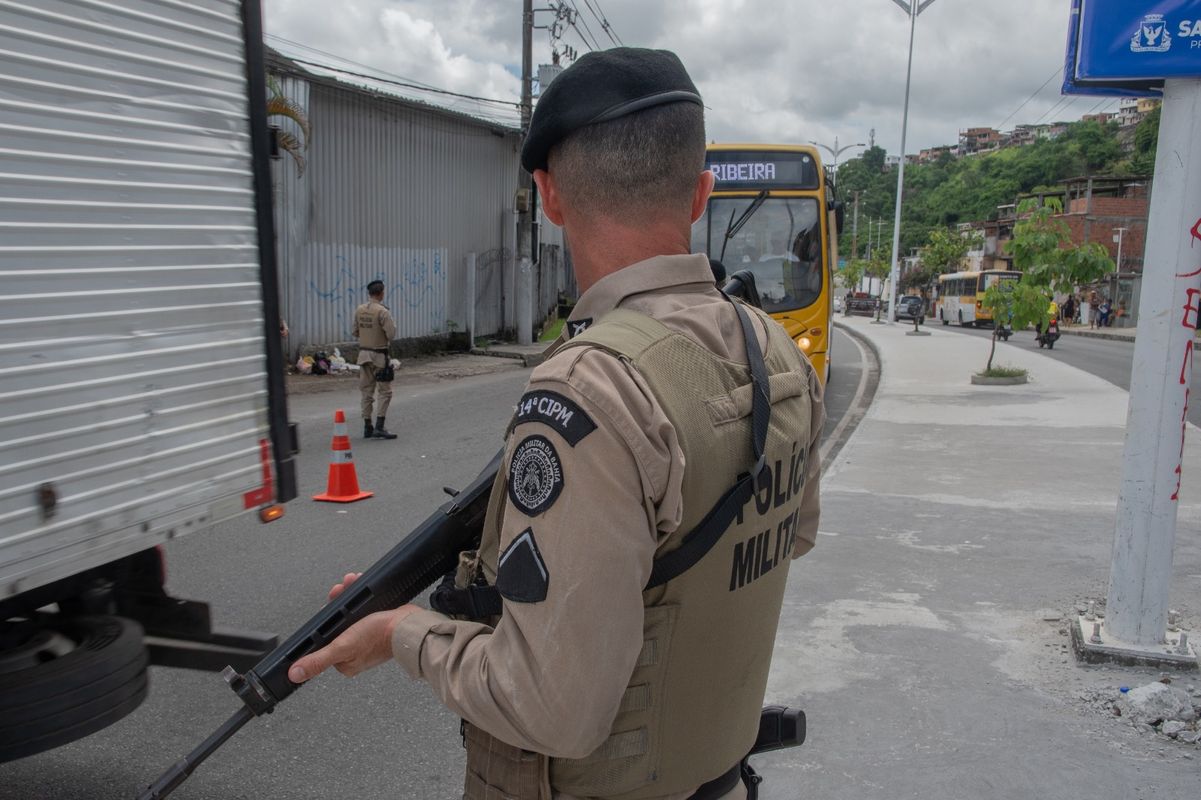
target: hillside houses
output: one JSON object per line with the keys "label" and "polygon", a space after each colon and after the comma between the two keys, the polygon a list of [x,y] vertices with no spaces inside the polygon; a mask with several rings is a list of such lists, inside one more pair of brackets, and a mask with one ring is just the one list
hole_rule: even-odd
{"label": "hillside houses", "polygon": [[[990,127],[972,127],[959,131],[958,144],[937,146],[924,149],[918,153],[906,155],[906,164],[934,162],[948,154],[956,158],[994,152],[1003,148],[1028,145],[1040,140],[1057,138],[1067,132],[1069,123],[1065,122],[1017,125],[1012,131],[1003,131]],[[1103,125],[1113,122],[1124,128],[1138,125],[1150,112],[1159,107],[1161,100],[1153,98],[1130,98],[1123,101],[1117,112],[1088,114],[1083,116],[1081,121],[1094,122]],[[886,158],[885,167],[892,168],[900,163],[900,156],[891,155]]]}

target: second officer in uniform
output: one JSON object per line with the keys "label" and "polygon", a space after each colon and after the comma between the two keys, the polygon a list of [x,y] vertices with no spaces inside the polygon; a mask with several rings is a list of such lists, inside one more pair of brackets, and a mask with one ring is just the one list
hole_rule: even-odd
{"label": "second officer in uniform", "polygon": [[[756,791],[741,763],[756,737],[789,563],[812,548],[817,534],[821,389],[812,368],[779,324],[718,292],[705,254],[689,254],[690,226],[703,213],[715,178],[706,169],[702,99],[677,57],[666,51],[619,48],[585,55],[562,73],[540,98],[521,157],[538,184],[546,215],[569,235],[581,296],[552,355],[536,369],[516,407],[478,552],[464,553],[456,579],[437,593],[439,613],[411,605],[366,617],[326,648],[298,661],[289,677],[299,683],[332,665],[350,676],[393,658],[465,721],[465,799],[739,800]],[[330,592],[336,597],[355,577],[352,573]]]}
{"label": "second officer in uniform", "polygon": [[[396,439],[397,435],[385,429],[386,416],[392,395],[392,376],[390,364],[390,344],[396,336],[396,327],[389,310],[384,303],[385,286],[382,281],[376,280],[367,285],[369,300],[356,308],[352,334],[358,339],[360,349],[357,361],[360,371],[361,410],[364,427],[364,438]],[[373,410],[376,414],[374,424],[372,420]]]}

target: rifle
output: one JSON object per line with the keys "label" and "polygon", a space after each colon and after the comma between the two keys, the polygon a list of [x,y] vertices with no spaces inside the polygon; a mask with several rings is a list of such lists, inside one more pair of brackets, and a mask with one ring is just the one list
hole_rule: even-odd
{"label": "rifle", "polygon": [[300,658],[326,646],[351,626],[370,614],[405,604],[457,565],[460,552],[477,547],[492,488],[504,453],[499,451],[474,481],[437,510],[354,582],[345,592],[322,609],[250,670],[240,674],[228,666],[223,675],[244,705],[197,748],[174,764],[139,796],[137,800],[161,800],[179,786],[205,760],[254,717],[267,714],[300,687],[287,678],[288,669]]}
{"label": "rifle", "polygon": [[[456,494],[357,579],[344,593],[319,611],[285,641],[244,674],[226,666],[222,677],[245,704],[193,751],[178,761],[138,796],[138,800],[162,800],[189,777],[193,771],[254,717],[271,713],[276,705],[300,688],[286,677],[291,666],[302,657],[326,646],[354,624],[374,612],[400,607],[457,566],[460,551],[477,548],[492,488],[504,453],[500,450],[468,487]],[[725,285],[725,291],[760,306],[752,273],[742,269]],[[804,739],[804,726],[802,713],[799,738]]]}

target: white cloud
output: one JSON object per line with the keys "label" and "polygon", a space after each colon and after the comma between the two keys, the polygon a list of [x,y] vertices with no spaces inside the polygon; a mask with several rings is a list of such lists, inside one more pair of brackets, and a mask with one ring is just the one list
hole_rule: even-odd
{"label": "white cloud", "polygon": [[[906,15],[890,0],[677,0],[657,3],[644,0],[594,0],[625,44],[673,49],[680,55],[706,99],[710,139],[725,141],[865,141],[874,128],[877,142],[892,152],[898,150],[909,30]],[[516,0],[344,0],[335,7],[318,0],[264,0],[267,32],[425,83],[468,94],[518,100],[522,12]],[[908,151],[956,141],[960,128],[997,125],[1062,65],[1069,4],[1044,0],[938,0],[917,21]],[[1060,101],[1058,76],[1005,126],[1034,121]],[[1074,119],[1093,108],[1099,100],[1081,97],[1053,116]],[[603,44],[609,40],[583,0],[576,0],[582,19]],[[535,31],[535,64],[551,60],[547,30]],[[582,35],[568,28],[562,41],[585,53]],[[541,12],[537,24],[550,24],[553,15]],[[470,112],[478,108],[460,101],[456,107]]]}

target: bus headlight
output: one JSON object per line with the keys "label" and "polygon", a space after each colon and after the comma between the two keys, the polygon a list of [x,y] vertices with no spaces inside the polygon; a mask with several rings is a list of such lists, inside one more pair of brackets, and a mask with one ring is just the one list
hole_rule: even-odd
{"label": "bus headlight", "polygon": [[798,348],[807,353],[813,344],[810,338],[806,336],[801,336],[796,341]]}

